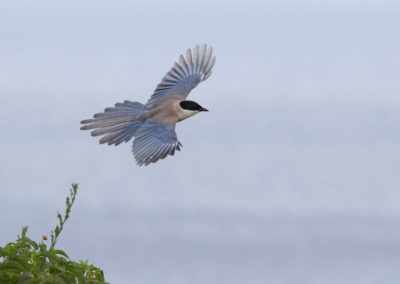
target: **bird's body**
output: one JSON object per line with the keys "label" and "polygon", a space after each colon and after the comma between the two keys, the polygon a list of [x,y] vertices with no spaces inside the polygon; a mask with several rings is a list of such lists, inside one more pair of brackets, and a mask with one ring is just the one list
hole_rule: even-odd
{"label": "bird's body", "polygon": [[199,82],[206,80],[211,74],[211,70],[215,62],[215,57],[212,57],[212,49],[203,44],[201,49],[197,45],[191,52],[190,48],[186,54],[186,59],[181,55],[178,61],[164,77],[149,100],[145,105],[137,102],[126,101],[122,103],[117,103],[114,107],[105,109],[103,113],[97,113],[90,119],[81,121],[83,130],[93,129],[92,136],[102,136],[100,143],[104,143],[118,145],[135,137],[132,149],[138,165],[147,165],[165,157],[169,155],[174,155],[175,150],[179,150],[182,145],[178,140],[175,131],[176,123],[186,119],[202,111],[208,111],[195,102],[185,100],[192,89],[197,86]]}
{"label": "bird's body", "polygon": [[175,94],[173,94],[161,100],[156,108],[149,110],[144,114],[147,118],[151,118],[154,121],[162,123],[176,123],[181,121],[197,113],[189,110],[184,109],[180,106],[180,102],[183,101],[183,97]]}

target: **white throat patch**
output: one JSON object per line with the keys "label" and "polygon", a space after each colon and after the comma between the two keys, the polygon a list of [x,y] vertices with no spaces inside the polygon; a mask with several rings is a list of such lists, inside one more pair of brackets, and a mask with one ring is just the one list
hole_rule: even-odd
{"label": "white throat patch", "polygon": [[179,120],[177,121],[181,121],[190,117],[200,112],[197,110],[191,110],[183,109],[183,108],[179,106],[179,115],[178,113]]}

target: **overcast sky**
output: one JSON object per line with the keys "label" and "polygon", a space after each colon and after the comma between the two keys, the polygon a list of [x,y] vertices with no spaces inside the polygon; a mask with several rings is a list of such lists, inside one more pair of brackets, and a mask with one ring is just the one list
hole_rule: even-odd
{"label": "overcast sky", "polygon": [[[78,198],[58,245],[74,259],[86,259],[105,270],[106,280],[112,283],[364,283],[397,283],[400,266],[400,97],[400,2],[396,1],[141,1],[1,1],[0,6],[0,198],[0,246],[15,239],[23,225],[29,225],[31,237],[38,240],[56,226],[56,210],[62,211],[71,182],[80,182]],[[184,146],[176,155],[146,167],[137,167],[129,143],[114,147],[102,145],[88,133],[79,130],[81,120],[125,100],[146,102],[163,76],[185,50],[203,42],[213,46],[217,59],[212,76],[192,91],[189,98],[210,109],[177,125],[177,136]]]}

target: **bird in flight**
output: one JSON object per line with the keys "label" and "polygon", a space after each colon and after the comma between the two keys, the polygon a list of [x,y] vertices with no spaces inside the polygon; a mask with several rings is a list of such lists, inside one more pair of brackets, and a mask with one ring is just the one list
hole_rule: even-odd
{"label": "bird in flight", "polygon": [[116,103],[114,107],[108,107],[101,113],[94,114],[92,119],[82,120],[80,130],[91,130],[91,136],[103,136],[98,142],[117,146],[123,142],[127,142],[134,137],[132,151],[139,166],[148,165],[175,153],[182,145],[178,140],[175,130],[176,123],[186,119],[202,111],[209,111],[197,103],[186,99],[192,89],[211,75],[213,66],[215,62],[215,56],[212,56],[212,47],[196,45],[193,50],[187,49],[186,58],[182,55],[161,81],[146,104],[127,100],[122,103]]}

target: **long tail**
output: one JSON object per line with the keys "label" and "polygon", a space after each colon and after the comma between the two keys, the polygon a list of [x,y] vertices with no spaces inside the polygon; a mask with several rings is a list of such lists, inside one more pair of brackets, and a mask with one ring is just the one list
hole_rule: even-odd
{"label": "long tail", "polygon": [[114,144],[116,146],[124,142],[128,142],[133,136],[142,123],[140,119],[145,109],[144,105],[138,102],[125,101],[122,103],[117,103],[114,107],[106,108],[103,113],[98,113],[93,116],[93,119],[82,120],[80,124],[86,124],[79,129],[84,130],[89,130],[94,129],[91,133],[92,136],[103,136],[99,141],[101,144],[106,143],[110,145]]}

